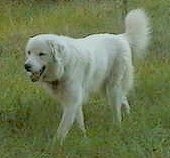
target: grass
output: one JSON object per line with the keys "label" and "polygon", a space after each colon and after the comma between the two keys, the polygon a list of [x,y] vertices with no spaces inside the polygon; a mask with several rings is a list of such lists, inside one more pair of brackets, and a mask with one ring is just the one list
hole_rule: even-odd
{"label": "grass", "polygon": [[103,98],[96,97],[90,100],[89,104],[84,106],[85,120],[88,131],[88,140],[82,139],[82,134],[75,124],[71,130],[62,148],[57,143],[52,147],[50,143],[57,129],[61,114],[60,106],[48,95],[42,89],[31,83],[26,76],[23,68],[24,58],[24,47],[29,36],[38,33],[53,33],[69,35],[75,37],[81,37],[92,33],[105,32],[118,33],[123,31],[122,11],[122,7],[119,1],[105,1],[95,2],[96,1],[86,2],[78,1],[57,3],[52,2],[46,3],[29,3],[27,2],[23,3],[0,1],[0,19],[1,23],[0,28],[0,95],[0,157],[5,158],[77,158],[109,158],[113,157],[118,158],[134,158],[139,157],[168,158],[170,155],[170,106],[169,102],[170,90],[170,63],[169,56],[170,46],[169,29],[170,21],[168,21],[169,15],[169,2],[156,0],[152,1],[133,0],[128,3],[128,10],[138,7],[144,7],[150,16],[153,28],[152,39],[146,60],[140,62],[136,64],[135,81],[135,86],[129,97],[132,107],[131,115],[123,121],[121,129],[116,127],[112,124],[112,115],[109,107],[105,105]]}

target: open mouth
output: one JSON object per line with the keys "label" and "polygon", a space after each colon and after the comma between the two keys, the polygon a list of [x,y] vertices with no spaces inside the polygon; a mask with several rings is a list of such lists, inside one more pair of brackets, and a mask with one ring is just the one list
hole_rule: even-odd
{"label": "open mouth", "polygon": [[34,82],[38,81],[45,71],[46,67],[47,66],[43,66],[39,72],[33,72],[30,76],[32,82]]}
{"label": "open mouth", "polygon": [[46,68],[46,66],[43,66],[41,70],[40,71],[40,76],[43,74]]}

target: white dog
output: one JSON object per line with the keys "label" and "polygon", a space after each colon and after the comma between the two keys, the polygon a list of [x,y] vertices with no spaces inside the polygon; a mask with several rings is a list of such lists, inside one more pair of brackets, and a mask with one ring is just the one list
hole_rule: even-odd
{"label": "white dog", "polygon": [[108,104],[112,106],[114,110],[114,117],[119,124],[122,118],[121,115],[121,107],[124,106],[128,114],[129,112],[129,105],[126,97],[129,90],[132,88],[133,80],[132,49],[134,53],[138,52],[142,53],[147,46],[149,38],[149,23],[148,18],[143,10],[139,9],[130,11],[125,20],[125,33],[117,35],[111,34],[94,34],[80,39],[76,39],[68,37],[49,34],[40,34],[29,39],[26,48],[26,53],[27,59],[25,63],[25,69],[28,71],[33,82],[38,81],[42,83],[52,94],[56,98],[59,100],[63,108],[63,115],[57,132],[57,136],[62,143],[72,125],[75,120],[77,121],[81,130],[86,134],[82,109],[82,105],[88,100],[91,93],[101,90],[108,100]]}

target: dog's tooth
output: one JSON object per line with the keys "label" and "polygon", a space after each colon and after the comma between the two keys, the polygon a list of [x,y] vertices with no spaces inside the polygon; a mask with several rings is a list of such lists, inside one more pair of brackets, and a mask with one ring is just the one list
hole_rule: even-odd
{"label": "dog's tooth", "polygon": [[27,72],[27,75],[30,76],[32,75],[32,72]]}

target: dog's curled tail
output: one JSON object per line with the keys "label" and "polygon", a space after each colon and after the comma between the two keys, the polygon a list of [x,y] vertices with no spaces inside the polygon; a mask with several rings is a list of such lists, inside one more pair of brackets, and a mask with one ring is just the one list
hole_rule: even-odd
{"label": "dog's curled tail", "polygon": [[131,11],[127,14],[127,15],[125,19],[125,34],[128,40],[133,51],[134,55],[135,56],[139,57],[139,58],[144,56],[145,49],[147,48],[150,37],[150,28],[149,19],[144,10],[140,9],[136,9]]}

